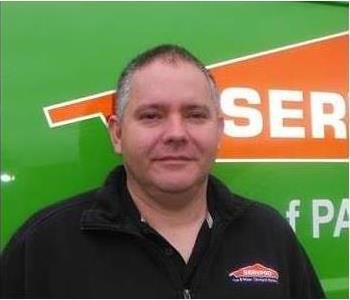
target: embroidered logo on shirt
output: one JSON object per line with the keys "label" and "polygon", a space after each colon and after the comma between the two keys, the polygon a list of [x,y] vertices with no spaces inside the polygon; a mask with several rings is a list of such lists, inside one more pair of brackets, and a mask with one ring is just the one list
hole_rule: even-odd
{"label": "embroidered logo on shirt", "polygon": [[279,276],[278,272],[261,264],[257,263],[256,262],[255,264],[245,267],[232,271],[229,275],[231,278],[233,282],[265,282],[278,283]]}

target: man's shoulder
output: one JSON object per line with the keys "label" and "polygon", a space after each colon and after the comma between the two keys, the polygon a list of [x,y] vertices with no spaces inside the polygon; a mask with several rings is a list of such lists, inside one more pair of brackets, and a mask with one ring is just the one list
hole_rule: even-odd
{"label": "man's shoulder", "polygon": [[292,228],[285,217],[275,208],[272,206],[259,200],[251,200],[237,195],[233,195],[237,200],[237,196],[241,201],[248,201],[250,204],[242,215],[241,218],[242,223],[244,226],[245,230],[249,231],[254,233],[254,236],[262,238],[267,237],[283,237],[288,243],[291,241],[295,242],[297,240]]}
{"label": "man's shoulder", "polygon": [[19,228],[6,247],[4,252],[6,252],[7,248],[11,248],[23,242],[36,232],[46,230],[52,225],[57,228],[69,226],[72,222],[79,223],[83,211],[90,208],[96,200],[96,193],[98,189],[93,189],[68,198],[54,203],[41,209],[28,218],[26,222]]}
{"label": "man's shoulder", "polygon": [[255,205],[253,211],[254,217],[257,221],[258,226],[265,227],[268,231],[268,232],[277,236],[283,236],[286,241],[294,243],[295,242],[299,243],[299,242],[293,230],[285,216],[280,213],[277,209],[267,204],[259,202],[255,202]]}
{"label": "man's shoulder", "polygon": [[264,202],[255,200],[250,200],[252,203],[251,207],[249,211],[249,216],[250,216],[258,221],[265,222],[266,222],[272,225],[275,224],[282,224],[286,225],[287,221],[276,208]]}
{"label": "man's shoulder", "polygon": [[219,200],[221,202],[216,207],[228,215],[230,219],[244,220],[249,223],[256,226],[265,224],[269,226],[287,227],[288,230],[289,225],[285,218],[281,215],[279,211],[273,207],[259,199],[254,200],[242,195],[240,195],[230,190],[227,185],[226,185],[217,178],[211,176],[212,185],[215,189],[215,196],[218,198],[213,201]]}

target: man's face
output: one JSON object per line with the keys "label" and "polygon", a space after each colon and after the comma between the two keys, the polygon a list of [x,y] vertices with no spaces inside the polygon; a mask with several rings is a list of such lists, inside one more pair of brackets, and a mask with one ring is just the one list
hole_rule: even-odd
{"label": "man's face", "polygon": [[129,101],[125,108],[122,119],[120,123],[115,116],[110,119],[110,129],[115,150],[123,155],[125,167],[129,176],[139,185],[145,188],[151,188],[166,192],[182,192],[201,184],[205,181],[215,158],[218,145],[222,132],[223,122],[216,105],[211,97],[205,75],[196,67],[190,63],[179,61],[174,65],[157,60],[135,72],[132,82]]}

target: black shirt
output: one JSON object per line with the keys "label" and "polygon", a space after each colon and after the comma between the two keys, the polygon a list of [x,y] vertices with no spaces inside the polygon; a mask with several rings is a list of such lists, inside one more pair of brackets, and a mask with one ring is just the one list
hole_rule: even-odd
{"label": "black shirt", "polygon": [[197,267],[209,246],[211,229],[213,221],[210,211],[213,211],[213,202],[210,195],[207,195],[209,204],[207,205],[209,212],[199,231],[193,248],[187,264],[179,252],[161,235],[144,220],[136,206],[126,186],[123,191],[124,196],[122,200],[122,204],[131,220],[131,221],[135,223],[143,236],[158,246],[171,261],[174,267],[174,271],[179,273],[184,287],[189,288],[192,277]]}
{"label": "black shirt", "polygon": [[196,298],[323,298],[324,294],[312,265],[288,223],[272,207],[246,199],[232,193],[215,177],[209,176],[207,197],[209,210],[213,220],[212,229],[208,228],[206,222],[202,226],[189,262],[185,264],[180,255],[162,238],[148,226],[140,226],[140,216],[136,217],[136,222],[132,220],[132,213],[125,203],[126,177],[124,167],[118,167],[110,174],[102,187],[59,203],[41,211],[32,217],[15,235],[5,249],[1,258],[1,298],[185,298],[190,296]]}

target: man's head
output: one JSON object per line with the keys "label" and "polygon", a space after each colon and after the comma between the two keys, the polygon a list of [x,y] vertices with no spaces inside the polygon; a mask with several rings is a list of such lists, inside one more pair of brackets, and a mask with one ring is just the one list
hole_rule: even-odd
{"label": "man's head", "polygon": [[122,154],[129,181],[140,187],[173,193],[182,192],[195,187],[205,182],[215,157],[223,126],[223,122],[221,117],[215,83],[202,63],[186,50],[177,46],[165,45],[147,51],[135,58],[122,73],[118,83],[118,107],[116,115],[111,117],[109,121],[110,134],[116,152]]}
{"label": "man's head", "polygon": [[148,50],[140,54],[128,63],[122,72],[117,83],[118,101],[115,101],[115,112],[119,119],[121,119],[127,103],[130,98],[130,92],[132,84],[132,79],[135,72],[156,60],[159,60],[165,63],[175,65],[179,62],[187,62],[194,65],[200,70],[201,70],[208,81],[208,88],[210,89],[211,97],[216,104],[219,104],[219,96],[215,81],[202,62],[187,50],[185,48],[175,45],[161,45]]}

